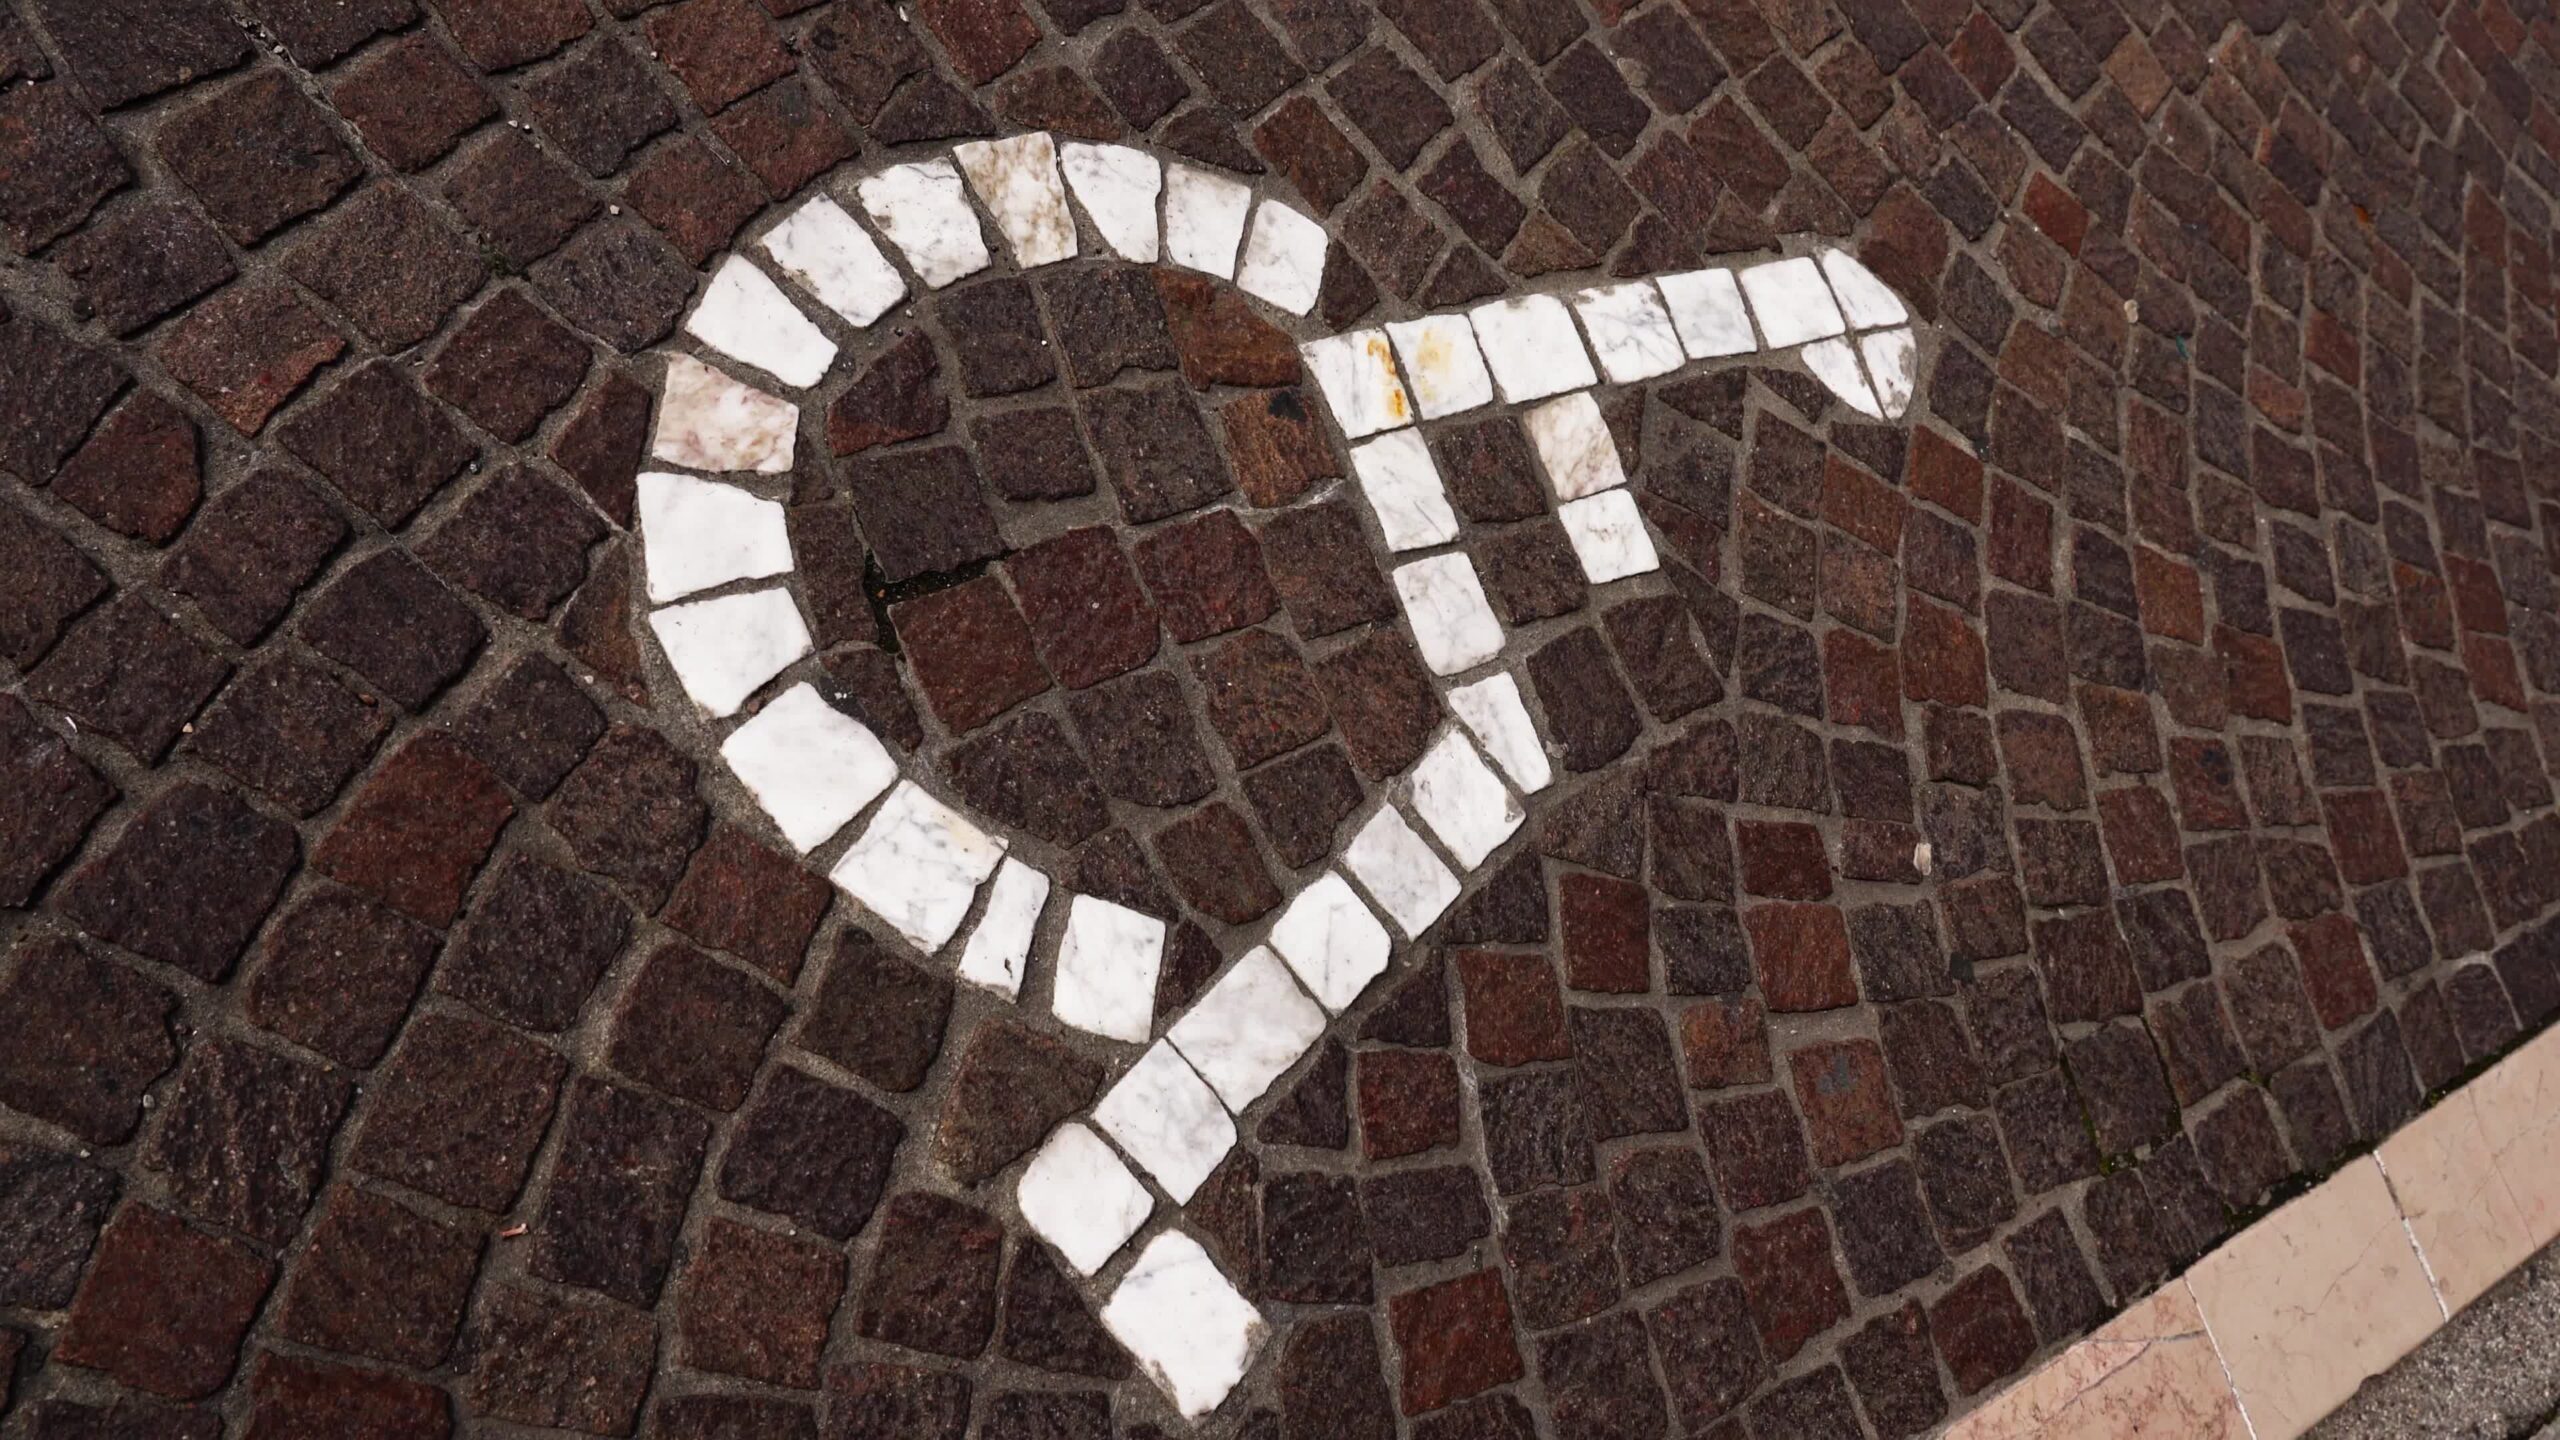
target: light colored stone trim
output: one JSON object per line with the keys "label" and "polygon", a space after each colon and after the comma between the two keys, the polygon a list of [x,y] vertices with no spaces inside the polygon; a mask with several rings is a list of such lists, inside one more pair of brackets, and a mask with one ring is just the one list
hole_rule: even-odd
{"label": "light colored stone trim", "polygon": [[2249,1440],[2293,1440],[2347,1400],[2364,1381],[2392,1366],[2503,1277],[2560,1237],[2560,1027],[2529,1041],[2320,1184],[2233,1237],[2168,1284],[1946,1429],[1943,1440],[2098,1440],[2102,1437],[2245,1437]]}

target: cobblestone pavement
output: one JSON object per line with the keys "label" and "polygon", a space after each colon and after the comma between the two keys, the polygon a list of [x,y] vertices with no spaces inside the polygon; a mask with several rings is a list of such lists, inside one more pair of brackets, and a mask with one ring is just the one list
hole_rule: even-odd
{"label": "cobblestone pavement", "polygon": [[1921,1434],[2099,1323],[2560,1010],[2560,503],[2551,197],[2560,192],[2560,32],[2537,3],[2020,0],[0,0],[0,1241],[0,1434],[9,1438],[571,1434],[684,1437],[1757,1437]]}

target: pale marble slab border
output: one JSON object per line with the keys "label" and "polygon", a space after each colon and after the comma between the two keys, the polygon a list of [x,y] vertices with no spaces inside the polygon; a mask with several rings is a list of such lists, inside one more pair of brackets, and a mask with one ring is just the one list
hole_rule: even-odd
{"label": "pale marble slab border", "polygon": [[2228,1240],[2177,1278],[1942,1431],[1945,1440],[2087,1440],[2160,1436],[2287,1440],[2302,1434],[2437,1331],[2458,1311],[2560,1236],[2560,1026],[2527,1042],[2315,1187]]}

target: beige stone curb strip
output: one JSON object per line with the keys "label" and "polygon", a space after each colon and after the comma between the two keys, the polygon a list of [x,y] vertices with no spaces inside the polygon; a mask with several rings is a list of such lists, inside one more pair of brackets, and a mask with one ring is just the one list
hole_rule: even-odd
{"label": "beige stone curb strip", "polygon": [[1946,1430],[1944,1440],[2014,1440],[2144,1436],[2292,1440],[2560,1234],[2560,1027],[2519,1048],[2309,1192],[2263,1218],[2119,1317]]}

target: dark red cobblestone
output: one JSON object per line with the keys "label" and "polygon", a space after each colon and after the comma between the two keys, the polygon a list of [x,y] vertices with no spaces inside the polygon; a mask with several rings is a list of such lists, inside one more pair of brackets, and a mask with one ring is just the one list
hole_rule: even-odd
{"label": "dark red cobblestone", "polygon": [[356,1169],[402,1183],[452,1204],[494,1212],[509,1210],[523,1185],[568,1065],[556,1054],[510,1031],[472,1019],[429,1015],[416,1023],[390,1057],[383,1079],[391,1099],[370,1109],[358,1125],[349,1158]]}
{"label": "dark red cobblestone", "polygon": [[527,1425],[560,1427],[597,1435],[626,1433],[636,1420],[649,1377],[648,1356],[654,1351],[655,1326],[648,1316],[597,1299],[549,1295],[518,1283],[496,1288],[465,1340],[465,1356],[474,1362],[459,1397],[466,1413]]}
{"label": "dark red cobblestone", "polygon": [[93,1367],[137,1388],[177,1400],[198,1399],[220,1389],[233,1372],[240,1343],[273,1278],[273,1266],[239,1243],[197,1230],[165,1212],[139,1203],[125,1207],[100,1235],[97,1257],[73,1302],[56,1351],[65,1362]]}
{"label": "dark red cobblestone", "polygon": [[308,1247],[289,1272],[283,1286],[279,1333],[291,1340],[330,1351],[424,1369],[440,1365],[455,1343],[480,1257],[481,1239],[464,1227],[442,1223],[377,1193],[344,1188],[332,1192]]}

